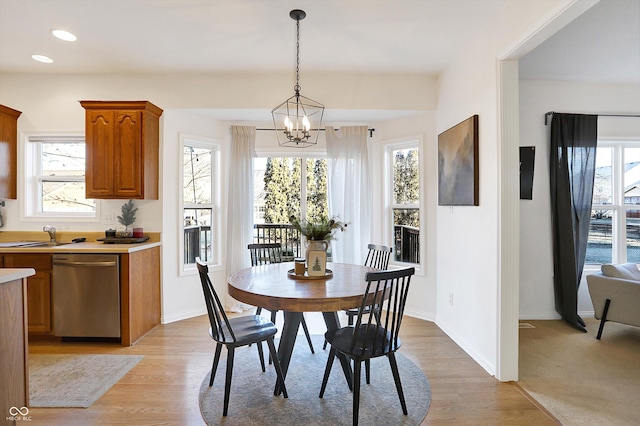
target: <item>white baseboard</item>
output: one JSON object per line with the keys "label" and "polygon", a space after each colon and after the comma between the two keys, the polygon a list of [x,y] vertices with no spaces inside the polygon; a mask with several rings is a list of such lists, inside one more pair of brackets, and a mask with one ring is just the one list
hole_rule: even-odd
{"label": "white baseboard", "polygon": [[[199,309],[195,310],[190,310],[174,313],[170,315],[165,315],[161,317],[161,323],[166,324],[207,314],[206,309]],[[406,309],[405,314],[409,316],[428,321],[435,322],[435,317],[433,314],[422,311]],[[242,304],[240,306],[242,310],[253,309],[253,306]],[[235,312],[235,311],[228,307],[228,312]]]}
{"label": "white baseboard", "polygon": [[433,322],[435,322],[435,317],[436,316],[431,313],[426,312],[417,310],[409,309],[405,309],[404,313],[408,316],[428,321]]}
{"label": "white baseboard", "polygon": [[578,314],[581,318],[585,319],[586,318],[595,318],[595,311],[579,311]]}
{"label": "white baseboard", "polygon": [[496,375],[496,366],[491,363],[487,360],[470,345],[463,339],[457,334],[452,332],[450,328],[444,323],[436,321],[436,325],[450,338],[459,346],[476,362],[483,368],[491,375],[495,377]]}
{"label": "white baseboard", "polygon": [[556,320],[561,319],[561,316],[555,312],[533,313],[522,313],[522,311],[519,315],[519,320]]}
{"label": "white baseboard", "polygon": [[[519,320],[557,320],[561,319],[561,316],[555,312],[550,313],[546,312],[544,313],[520,313]],[[594,311],[579,311],[578,315],[583,318],[594,318]]]}
{"label": "white baseboard", "polygon": [[203,308],[201,309],[184,311],[171,314],[172,315],[163,315],[161,318],[161,323],[166,324],[170,323],[203,315],[207,314],[207,310]]}

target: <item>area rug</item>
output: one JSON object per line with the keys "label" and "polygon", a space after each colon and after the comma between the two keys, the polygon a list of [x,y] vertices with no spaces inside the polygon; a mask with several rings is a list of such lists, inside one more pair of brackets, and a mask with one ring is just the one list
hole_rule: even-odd
{"label": "area rug", "polygon": [[29,359],[29,395],[31,407],[78,407],[87,408],[103,395],[143,358],[143,356],[119,355],[54,354],[30,354]]}
{"label": "area rug", "polygon": [[[210,376],[209,372],[204,376],[199,393],[199,404],[202,415],[207,425],[351,425],[353,396],[347,385],[339,361],[334,362],[323,399],[318,398],[329,350],[322,350],[323,336],[313,334],[312,338],[316,353],[312,355],[303,336],[298,336],[286,379],[288,399],[272,396],[277,374],[271,364],[265,373],[261,371],[257,350],[254,345],[236,350],[228,416],[222,417],[226,361],[226,349],[223,350],[213,386],[208,386]],[[426,416],[431,403],[431,391],[429,381],[418,366],[401,354],[402,348],[396,354],[397,361],[409,415],[403,415],[387,357],[372,359],[371,364],[371,384],[367,385],[364,379],[364,365],[360,397],[359,423],[363,425],[419,425]],[[264,343],[265,354],[269,351]]]}

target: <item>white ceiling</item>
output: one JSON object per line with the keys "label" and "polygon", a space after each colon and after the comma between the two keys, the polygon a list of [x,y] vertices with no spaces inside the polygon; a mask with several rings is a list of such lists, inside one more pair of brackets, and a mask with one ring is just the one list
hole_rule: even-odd
{"label": "white ceiling", "polygon": [[640,84],[640,0],[601,0],[601,1],[529,53],[519,61],[520,77],[526,79],[540,79]]}
{"label": "white ceiling", "polygon": [[[291,9],[304,9],[308,15],[301,23],[301,70],[391,72],[438,73],[452,60],[461,47],[505,4],[505,0],[314,0],[0,0],[0,73],[163,73],[245,71],[293,71],[295,63],[295,21],[288,16]],[[53,28],[65,29],[76,34],[79,40],[72,43],[57,40],[48,33]],[[48,65],[34,62],[29,56],[34,53],[48,55],[55,63]]]}
{"label": "white ceiling", "polygon": [[[377,73],[389,72],[438,74],[454,59],[464,44],[486,25],[508,0],[215,0],[0,0],[0,73],[206,73],[248,71],[293,71],[295,64],[295,21],[289,17],[289,11],[298,8],[307,11],[307,18],[301,21],[301,79],[303,83],[305,71],[355,71]],[[520,60],[521,78],[529,78],[640,82],[640,0],[603,0]],[[76,34],[79,39],[72,43],[58,40],[49,34],[52,28],[66,29]],[[53,64],[37,63],[29,57],[34,53],[46,55],[54,60]],[[336,112],[336,120],[347,114]]]}

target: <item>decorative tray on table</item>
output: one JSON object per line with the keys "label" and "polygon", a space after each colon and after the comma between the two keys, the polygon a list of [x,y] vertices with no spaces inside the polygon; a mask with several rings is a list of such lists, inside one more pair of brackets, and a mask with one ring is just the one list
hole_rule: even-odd
{"label": "decorative tray on table", "polygon": [[305,271],[304,275],[297,275],[296,276],[294,268],[287,271],[288,277],[295,279],[311,280],[324,279],[331,278],[333,275],[333,271],[329,269],[326,269],[324,275],[312,276],[308,275],[308,271],[305,267]]}
{"label": "decorative tray on table", "polygon": [[128,244],[141,243],[150,240],[148,236],[144,237],[126,237],[122,238],[116,237],[106,237],[97,239],[97,241],[101,241],[105,244]]}

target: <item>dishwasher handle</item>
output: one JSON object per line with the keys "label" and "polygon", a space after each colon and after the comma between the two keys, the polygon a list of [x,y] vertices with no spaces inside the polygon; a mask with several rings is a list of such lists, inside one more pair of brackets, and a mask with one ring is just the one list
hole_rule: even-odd
{"label": "dishwasher handle", "polygon": [[95,267],[112,267],[117,265],[117,262],[113,261],[76,261],[58,260],[54,260],[52,265],[67,266],[72,266]]}

